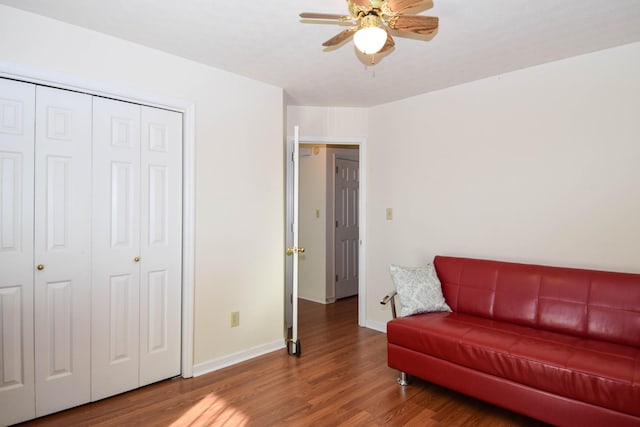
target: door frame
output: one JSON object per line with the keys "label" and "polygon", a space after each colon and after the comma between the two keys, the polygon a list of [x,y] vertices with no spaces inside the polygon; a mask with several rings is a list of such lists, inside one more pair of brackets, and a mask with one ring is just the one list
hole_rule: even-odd
{"label": "door frame", "polygon": [[182,311],[181,376],[185,378],[193,377],[193,352],[195,265],[195,104],[191,101],[152,94],[116,86],[29,66],[22,65],[0,60],[0,77],[84,93],[179,112],[183,114],[183,173],[182,188],[183,192],[182,227]]}
{"label": "door frame", "polygon": [[[366,269],[366,143],[365,137],[320,137],[299,135],[299,145],[309,145],[318,144],[339,146],[358,145],[360,178],[359,189],[359,224],[360,230],[359,234],[360,246],[359,250],[358,307],[358,326],[366,327],[366,278],[364,273]],[[293,169],[292,164],[293,142],[293,136],[287,136],[285,154],[286,173],[285,180],[286,207],[285,216],[285,243],[290,247],[293,240],[291,229],[291,219],[293,215]],[[287,308],[289,303],[288,297],[292,275],[292,257],[285,257],[285,332],[289,321]],[[304,246],[304,242],[299,243]]]}

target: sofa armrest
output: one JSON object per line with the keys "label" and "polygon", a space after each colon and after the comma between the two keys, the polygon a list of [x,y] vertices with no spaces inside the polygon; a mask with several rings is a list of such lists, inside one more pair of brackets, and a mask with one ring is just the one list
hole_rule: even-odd
{"label": "sofa armrest", "polygon": [[385,295],[380,301],[380,304],[385,305],[386,305],[390,302],[391,302],[391,306],[392,316],[394,319],[397,318],[396,307],[396,303],[395,303],[397,292],[394,290]]}

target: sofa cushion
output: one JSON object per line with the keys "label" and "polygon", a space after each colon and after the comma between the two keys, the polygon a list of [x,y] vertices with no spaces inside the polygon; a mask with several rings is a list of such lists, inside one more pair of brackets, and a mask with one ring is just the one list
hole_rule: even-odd
{"label": "sofa cushion", "polygon": [[587,339],[459,313],[432,313],[392,320],[387,324],[387,336],[388,342],[490,374],[552,393],[640,417],[640,348]]}
{"label": "sofa cushion", "polygon": [[450,312],[451,308],[447,305],[443,295],[441,285],[433,265],[429,264],[428,265],[419,267],[404,267],[396,265],[390,265],[390,273],[396,289],[400,303],[400,316],[404,317],[419,313],[430,312],[438,312],[443,311]]}
{"label": "sofa cushion", "polygon": [[497,261],[450,257],[436,256],[434,262],[447,303],[456,313],[464,313],[575,336],[580,338],[601,340],[640,347],[640,274],[633,274],[513,263]]}

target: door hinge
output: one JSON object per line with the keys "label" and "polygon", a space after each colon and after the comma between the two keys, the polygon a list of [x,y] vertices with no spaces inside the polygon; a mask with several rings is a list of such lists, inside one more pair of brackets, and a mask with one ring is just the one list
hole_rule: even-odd
{"label": "door hinge", "polygon": [[336,219],[335,225],[337,229],[338,227],[338,221]]}
{"label": "door hinge", "polygon": [[336,273],[335,280],[336,284],[337,283],[339,279],[339,277]]}
{"label": "door hinge", "polygon": [[338,174],[339,170],[337,165],[336,168],[336,174]]}

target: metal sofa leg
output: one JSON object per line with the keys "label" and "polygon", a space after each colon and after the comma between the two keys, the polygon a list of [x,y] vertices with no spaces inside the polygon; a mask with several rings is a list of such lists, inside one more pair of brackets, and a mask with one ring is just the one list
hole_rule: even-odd
{"label": "metal sofa leg", "polygon": [[406,386],[409,385],[409,379],[410,381],[409,375],[404,372],[400,371],[399,372],[399,376],[397,379],[397,383],[402,386]]}

